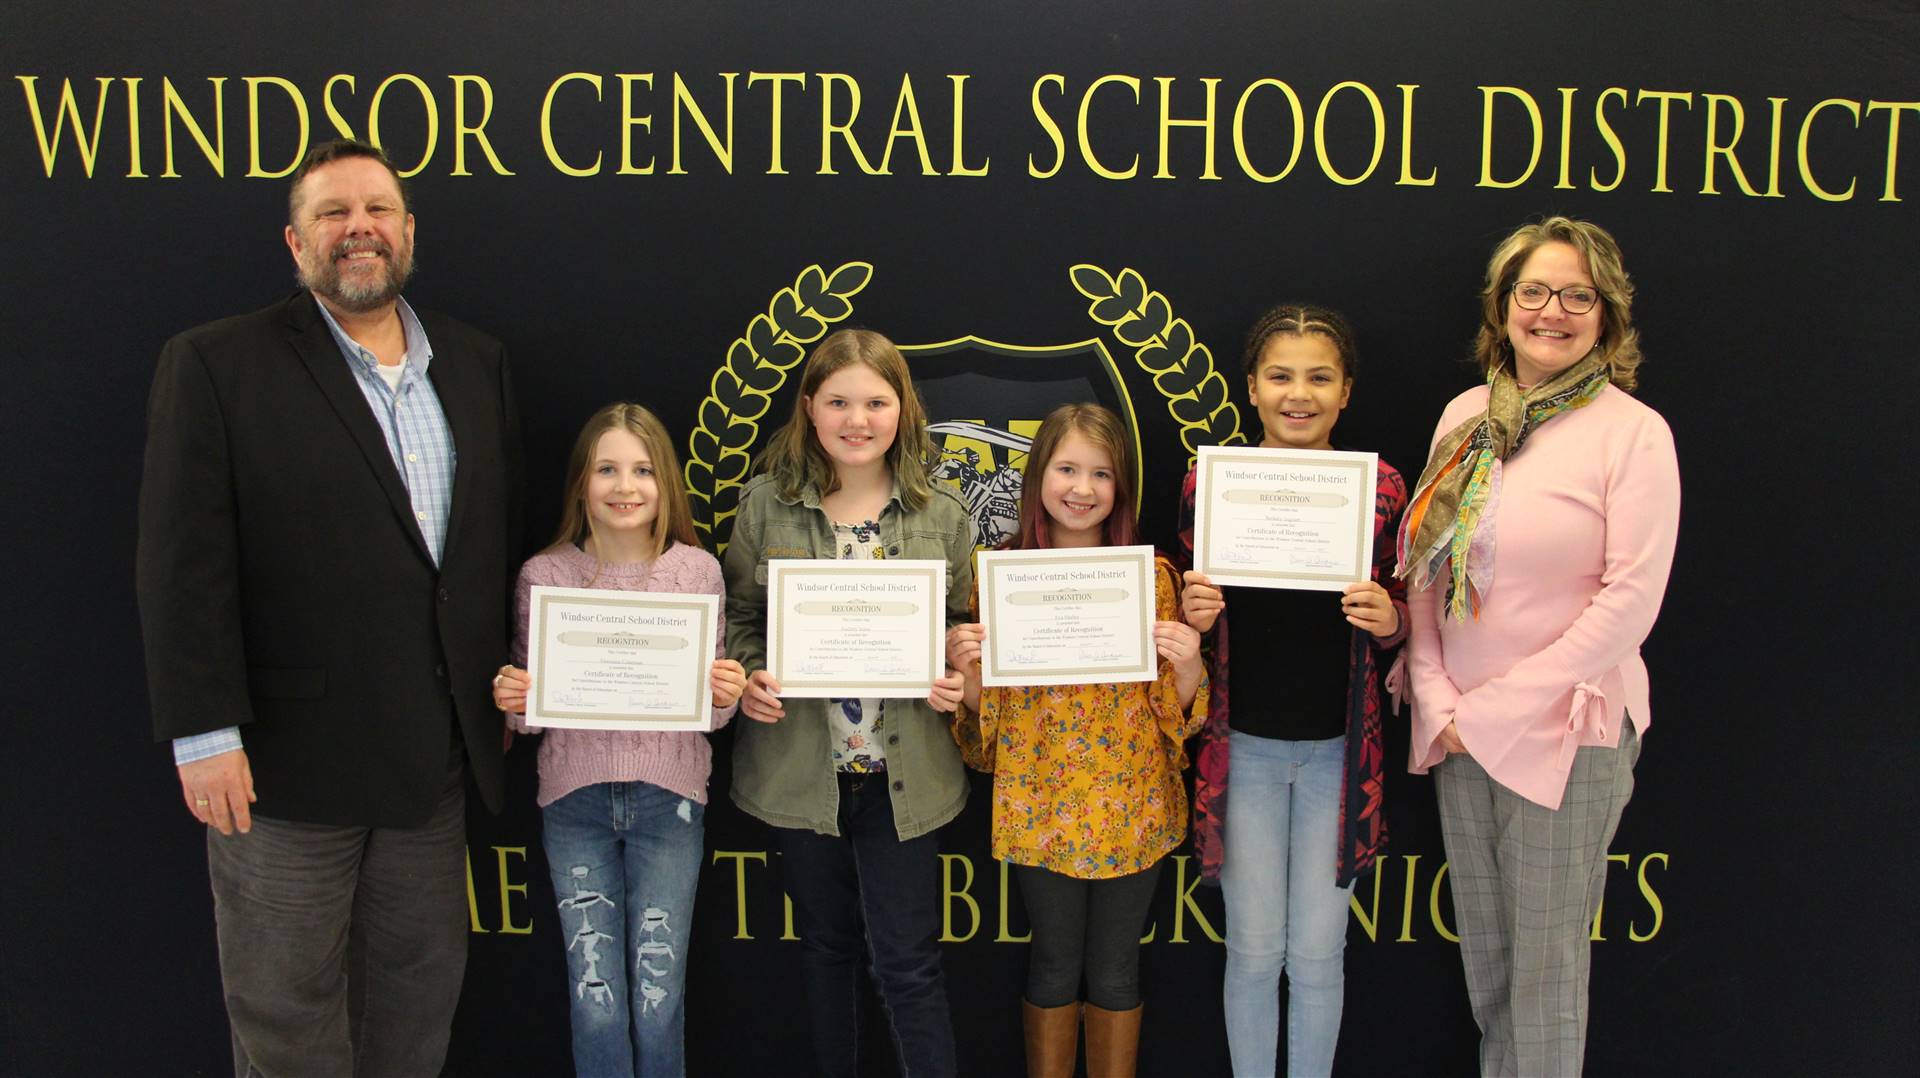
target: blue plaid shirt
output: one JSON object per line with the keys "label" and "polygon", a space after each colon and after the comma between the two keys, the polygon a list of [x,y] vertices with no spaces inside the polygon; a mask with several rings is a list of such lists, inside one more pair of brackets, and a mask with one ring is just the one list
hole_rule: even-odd
{"label": "blue plaid shirt", "polygon": [[[323,303],[317,305],[383,433],[397,471],[408,493],[417,526],[437,567],[443,554],[457,458],[449,425],[426,373],[432,360],[431,345],[420,322],[403,298],[396,302],[407,345],[397,389],[389,386],[380,373],[377,357],[346,335]],[[207,733],[174,739],[174,753],[177,766],[243,748],[238,725]]]}

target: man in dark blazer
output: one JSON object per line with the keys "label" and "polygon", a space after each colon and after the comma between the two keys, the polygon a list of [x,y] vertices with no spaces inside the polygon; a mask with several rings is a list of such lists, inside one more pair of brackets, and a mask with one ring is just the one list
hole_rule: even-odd
{"label": "man in dark blazer", "polygon": [[399,295],[412,264],[414,222],[401,178],[377,148],[341,140],[316,146],[293,176],[285,238],[305,287],[281,303],[181,333],[163,349],[153,388],[140,508],[137,580],[156,737],[172,740],[186,808],[206,827],[223,980],[238,1074],[434,1074],[440,1069],[466,960],[465,791],[470,782],[493,811],[502,801],[503,720],[490,701],[489,679],[505,655],[511,569],[522,549],[520,510],[523,461],[505,353],[500,343],[448,317],[413,310]]}

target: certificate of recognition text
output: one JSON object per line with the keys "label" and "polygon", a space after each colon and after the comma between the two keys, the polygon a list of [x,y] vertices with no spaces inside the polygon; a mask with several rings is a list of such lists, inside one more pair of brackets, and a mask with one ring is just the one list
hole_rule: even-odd
{"label": "certificate of recognition text", "polygon": [[1051,685],[1154,680],[1159,666],[1152,636],[1155,610],[1155,560],[1152,546],[983,551],[977,556],[983,638],[982,685]]}
{"label": "certificate of recognition text", "polygon": [[618,730],[711,730],[712,722],[710,675],[719,618],[719,596],[534,586],[532,590],[528,637],[528,666],[532,681],[525,718],[528,726]]}
{"label": "certificate of recognition text", "polygon": [[1375,483],[1378,454],[1320,450],[1221,447],[1202,447],[1196,467],[1194,566],[1219,585],[1340,591],[1346,584],[1368,580],[1372,571]]}
{"label": "certificate of recognition text", "polygon": [[780,684],[782,697],[848,697],[913,698],[926,696],[944,668],[947,585],[945,561],[898,559],[852,561],[825,559],[776,559],[768,562],[767,668]]}

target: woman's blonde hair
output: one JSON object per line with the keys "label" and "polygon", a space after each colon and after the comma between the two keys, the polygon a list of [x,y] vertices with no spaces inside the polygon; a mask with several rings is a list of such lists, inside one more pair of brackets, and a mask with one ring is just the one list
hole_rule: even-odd
{"label": "woman's blonde hair", "polygon": [[568,458],[562,516],[549,550],[582,543],[593,531],[593,522],[585,503],[589,476],[600,437],[610,431],[621,430],[636,436],[645,446],[653,466],[659,508],[653,522],[653,556],[658,557],[674,542],[697,545],[686,491],[670,436],[659,418],[637,403],[619,402],[602,407],[585,422]]}
{"label": "woman's blonde hair", "polygon": [[885,458],[907,509],[922,509],[932,494],[929,466],[934,457],[924,407],[914,388],[904,355],[892,341],[874,330],[841,329],[817,344],[805,363],[791,418],[774,436],[759,460],[761,469],[772,475],[784,498],[796,498],[809,485],[824,497],[839,488],[839,479],[808,414],[807,403],[830,376],[858,363],[879,374],[896,394],[901,408],[894,440]]}
{"label": "woman's blonde hair", "polygon": [[1554,216],[1518,227],[1496,247],[1489,261],[1482,296],[1482,320],[1474,346],[1474,359],[1484,374],[1513,364],[1513,352],[1506,325],[1507,299],[1521,269],[1534,252],[1547,243],[1560,242],[1574,247],[1602,297],[1602,329],[1597,343],[1614,385],[1629,392],[1637,387],[1637,369],[1642,359],[1637,332],[1630,317],[1634,287],[1623,266],[1618,244],[1604,228],[1586,221]]}

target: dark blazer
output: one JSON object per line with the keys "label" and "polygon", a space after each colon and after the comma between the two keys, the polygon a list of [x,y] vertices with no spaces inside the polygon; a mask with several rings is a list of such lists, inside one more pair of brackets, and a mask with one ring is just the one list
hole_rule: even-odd
{"label": "dark blazer", "polygon": [[434,351],[428,373],[453,433],[456,474],[442,565],[434,567],[379,425],[309,292],[302,291],[266,309],[188,330],[164,346],[153,385],[139,516],[137,583],[156,739],[166,739],[240,725],[259,797],[253,811],[272,818],[341,825],[417,826],[427,821],[442,786],[456,719],[471,775],[488,807],[497,811],[502,799],[502,716],[491,703],[490,678],[505,656],[511,574],[523,547],[521,508],[524,461],[503,345],[454,319],[416,310]]}

